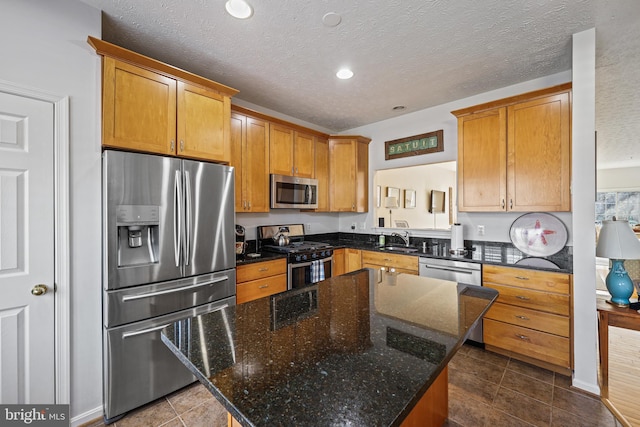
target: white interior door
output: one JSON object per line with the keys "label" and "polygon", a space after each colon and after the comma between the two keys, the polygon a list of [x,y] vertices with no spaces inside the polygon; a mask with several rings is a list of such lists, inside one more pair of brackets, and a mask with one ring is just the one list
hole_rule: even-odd
{"label": "white interior door", "polygon": [[[0,404],[27,403],[40,404],[55,403],[54,316],[54,132],[54,108],[52,103],[0,92]],[[48,290],[40,295],[36,285],[44,285]]]}

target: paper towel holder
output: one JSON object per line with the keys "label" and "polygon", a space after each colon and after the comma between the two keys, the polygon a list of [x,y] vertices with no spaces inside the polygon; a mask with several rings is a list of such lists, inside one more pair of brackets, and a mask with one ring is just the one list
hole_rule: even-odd
{"label": "paper towel holder", "polygon": [[[456,256],[463,256],[467,254],[467,249],[463,247],[461,248],[455,248],[451,247],[449,250],[449,254]],[[453,227],[461,227],[461,223],[454,223],[452,227],[451,231],[453,234]],[[464,239],[463,241],[463,246],[464,244]],[[453,240],[452,243],[453,245]]]}

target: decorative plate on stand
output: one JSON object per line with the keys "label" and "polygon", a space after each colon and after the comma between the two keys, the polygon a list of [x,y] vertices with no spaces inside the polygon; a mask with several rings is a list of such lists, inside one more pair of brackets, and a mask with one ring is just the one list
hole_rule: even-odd
{"label": "decorative plate on stand", "polygon": [[515,247],[525,254],[532,256],[544,257],[552,255],[558,252],[566,245],[568,237],[568,233],[564,224],[555,216],[545,213],[527,213],[516,219],[511,226],[510,231],[510,238]]}

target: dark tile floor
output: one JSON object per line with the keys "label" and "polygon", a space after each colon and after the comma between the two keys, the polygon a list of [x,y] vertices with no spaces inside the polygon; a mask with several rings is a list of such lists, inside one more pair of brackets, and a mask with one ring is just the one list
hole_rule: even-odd
{"label": "dark tile floor", "polygon": [[[472,346],[465,345],[449,364],[449,418],[446,427],[521,427],[542,426],[565,427],[617,427],[621,426],[598,398],[570,389],[570,378]],[[226,426],[226,411],[201,384],[195,384],[130,413],[118,422],[110,425],[114,427],[219,427]],[[85,426],[97,427],[104,425],[100,419]]]}

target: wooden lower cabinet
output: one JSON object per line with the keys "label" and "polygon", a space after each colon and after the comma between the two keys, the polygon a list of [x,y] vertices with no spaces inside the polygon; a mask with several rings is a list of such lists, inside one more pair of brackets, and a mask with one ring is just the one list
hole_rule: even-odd
{"label": "wooden lower cabinet", "polygon": [[401,273],[418,275],[418,256],[392,254],[383,252],[371,251],[362,251],[362,268],[370,268],[376,271],[377,275],[377,283],[381,282],[390,275],[396,275]]}
{"label": "wooden lower cabinet", "polygon": [[343,248],[333,250],[333,261],[332,276],[337,276],[345,274],[345,249]]}
{"label": "wooden lower cabinet", "polygon": [[287,290],[287,271],[286,258],[276,260],[260,262],[238,266],[236,270],[236,303],[240,304]]}
{"label": "wooden lower cabinet", "polygon": [[513,357],[520,360],[567,375],[572,371],[572,336],[571,332],[572,306],[572,278],[570,274],[487,265],[483,265],[483,286],[494,288],[500,293],[498,299],[484,316],[484,340],[486,349]]}

